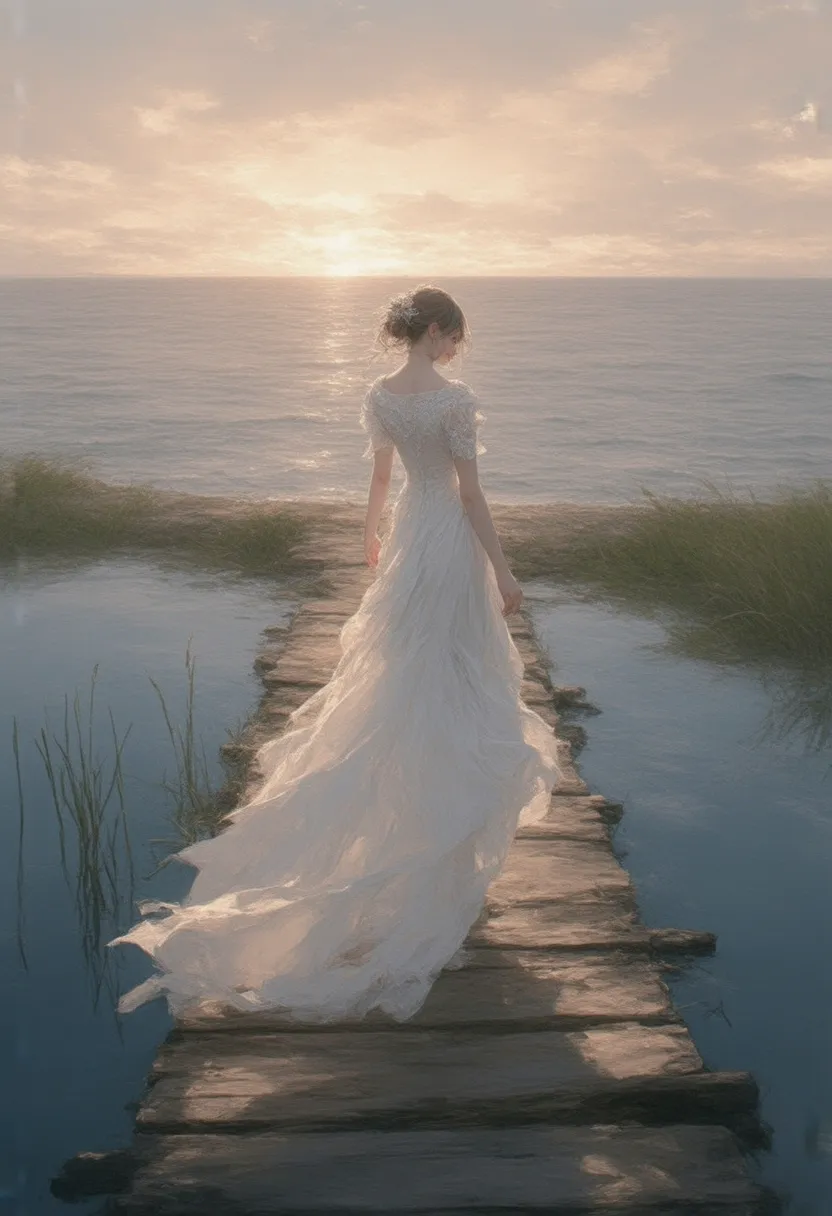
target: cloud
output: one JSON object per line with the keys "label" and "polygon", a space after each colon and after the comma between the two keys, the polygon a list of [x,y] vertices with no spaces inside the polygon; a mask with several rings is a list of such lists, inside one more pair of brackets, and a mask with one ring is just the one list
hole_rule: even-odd
{"label": "cloud", "polygon": [[150,134],[163,135],[171,134],[179,130],[184,121],[189,115],[203,113],[219,106],[220,102],[199,91],[185,91],[163,90],[163,103],[156,107],[134,107],[139,127]]}
{"label": "cloud", "polygon": [[749,0],[747,7],[747,13],[753,19],[759,19],[784,14],[795,14],[812,17],[821,16],[823,0]]}
{"label": "cloud", "polygon": [[827,192],[832,185],[832,156],[823,158],[808,157],[778,160],[761,163],[758,168],[761,173],[768,174],[805,190],[821,189]]}
{"label": "cloud", "polygon": [[832,28],[827,8],[728,0],[630,0],[623,6],[604,0],[524,0],[522,11],[486,0],[423,0],[417,21],[400,0],[216,0],[120,0],[118,7],[100,0],[40,0],[20,26],[9,78],[16,82],[0,172],[6,202],[0,238],[0,273],[406,273],[674,273],[766,272],[766,268],[832,273],[832,224],[827,213],[832,144],[822,122],[830,104]]}
{"label": "cloud", "polygon": [[571,86],[581,92],[613,96],[618,94],[638,96],[647,96],[656,81],[670,73],[675,39],[648,28],[641,32],[641,44],[605,55],[577,70],[570,79]]}

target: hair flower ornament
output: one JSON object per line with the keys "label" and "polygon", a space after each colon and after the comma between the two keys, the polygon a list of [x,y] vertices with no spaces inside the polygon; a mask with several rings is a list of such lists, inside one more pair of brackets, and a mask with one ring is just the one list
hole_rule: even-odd
{"label": "hair flower ornament", "polygon": [[412,297],[402,296],[394,300],[391,307],[391,319],[402,320],[409,324],[418,314],[419,310],[412,301]]}

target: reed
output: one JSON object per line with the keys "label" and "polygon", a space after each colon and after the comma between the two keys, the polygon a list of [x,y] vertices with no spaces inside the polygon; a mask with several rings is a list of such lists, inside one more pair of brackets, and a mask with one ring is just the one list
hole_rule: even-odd
{"label": "reed", "polygon": [[[79,696],[75,693],[72,718],[74,733],[70,726],[69,698],[65,694],[63,739],[43,727],[35,744],[45,768],[55,812],[63,876],[74,899],[84,957],[93,976],[96,1005],[103,985],[114,991],[101,947],[104,933],[116,923],[124,899],[131,903],[135,876],[125,797],[121,755],[130,729],[119,739],[111,710],[109,716],[113,739],[108,776],[105,763],[96,759],[93,732],[95,690],[98,671],[97,663],[92,676],[86,732],[82,723]],[[26,967],[24,940],[24,902],[25,870],[24,857],[25,801],[20,773],[18,723],[13,719],[13,747],[17,771],[19,808],[18,895],[18,949]],[[74,846],[74,873],[67,844],[70,833]],[[114,793],[119,801],[116,813],[107,811]]]}
{"label": "reed", "polygon": [[[65,694],[63,738],[42,726],[34,742],[47,776],[54,812],[62,873],[73,898],[84,958],[93,980],[95,1005],[104,987],[110,995],[113,1009],[118,995],[113,973],[114,955],[102,947],[133,911],[136,869],[124,780],[123,750],[133,724],[119,738],[111,709],[107,709],[112,737],[109,767],[97,759],[94,729],[96,683],[99,666],[93,668],[86,724],[82,722],[79,696],[76,691],[70,716],[69,699]],[[151,839],[148,844],[165,844],[170,851],[145,880],[150,878],[172,859],[172,850],[218,831],[222,818],[228,813],[230,788],[227,784],[221,792],[212,788],[203,744],[195,739],[195,664],[189,639],[185,659],[188,681],[184,726],[175,725],[159,684],[150,677],[159,698],[174,752],[176,779],[159,783],[174,799],[169,814],[176,833],[167,840]],[[27,816],[20,762],[19,726],[14,717],[12,735],[18,790],[17,924],[18,949],[23,967],[28,969],[25,941],[25,833]],[[118,808],[109,806],[115,794]]]}
{"label": "reed", "polygon": [[[185,662],[188,689],[183,728],[173,722],[161,689],[153,677],[149,678],[158,696],[173,749],[176,766],[176,779],[171,783],[163,778],[161,785],[171,795],[173,802],[170,817],[175,829],[175,838],[169,839],[154,838],[151,843],[169,845],[171,849],[183,847],[216,832],[219,822],[228,810],[218,797],[218,790],[213,786],[203,744],[200,740],[199,753],[195,739],[195,661],[191,652],[191,638],[186,648]],[[154,875],[172,859],[170,853],[157,866]]]}

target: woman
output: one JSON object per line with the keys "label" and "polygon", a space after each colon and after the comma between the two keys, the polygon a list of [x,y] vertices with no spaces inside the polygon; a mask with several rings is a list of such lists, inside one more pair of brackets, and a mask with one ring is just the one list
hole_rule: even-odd
{"label": "woman", "polygon": [[[519,608],[523,595],[508,567],[477,478],[478,428],[484,419],[471,388],[437,373],[468,334],[459,304],[441,289],[424,286],[391,302],[379,337],[407,348],[407,359],[392,376],[375,380],[363,401],[359,420],[370,437],[364,455],[374,460],[365,531],[365,552],[377,575],[340,633],[341,656],[330,680],[290,716],[285,731],[259,748],[255,760],[266,778],[253,800],[232,813],[227,829],[176,854],[199,871],[183,904],[144,903],[141,912],[168,912],[164,919],[146,919],[112,942],[141,946],[162,970],[120,998],[122,1013],[164,993],[175,1016],[210,1001],[242,1010],[271,1009],[304,1022],[324,1022],[382,1009],[400,1021],[418,1012],[440,970],[457,955],[503,862],[517,825],[545,816],[558,769],[555,737],[546,723],[518,696],[524,665],[503,617]],[[396,449],[407,472],[383,542],[376,534]]]}

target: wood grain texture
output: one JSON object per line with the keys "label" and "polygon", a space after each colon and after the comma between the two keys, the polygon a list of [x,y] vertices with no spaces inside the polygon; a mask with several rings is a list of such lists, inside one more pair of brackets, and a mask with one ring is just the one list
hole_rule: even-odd
{"label": "wood grain texture", "polygon": [[519,905],[593,894],[600,896],[610,892],[631,891],[631,878],[614,856],[608,844],[556,839],[515,839],[509,851],[503,871],[491,885],[488,895],[490,903]]}
{"label": "wood grain texture", "polygon": [[[679,1020],[656,965],[646,959],[634,960],[626,953],[557,955],[542,951],[505,951],[482,949],[470,951],[466,967],[441,973],[420,1012],[407,1023],[411,1027],[477,1027],[497,1031],[516,1027],[569,1029],[581,1022],[594,1023],[646,1020]],[[222,1029],[254,1032],[266,1029],[300,1029],[305,1032],[310,1029],[276,1013],[241,1013],[233,1011],[192,1013],[180,1019],[178,1026],[185,1031]],[[377,1014],[344,1024],[364,1033],[391,1024],[391,1018]]]}
{"label": "wood grain texture", "polygon": [[539,1212],[673,1213],[681,1196],[686,1204],[684,1211],[727,1215],[754,1212],[761,1192],[748,1178],[734,1138],[726,1128],[675,1125],[659,1129],[600,1127],[388,1132],[376,1131],[317,1134],[188,1135],[146,1138],[145,1163],[135,1177],[132,1195],[114,1201],[112,1212],[160,1216],[229,1216],[245,1212],[268,1216],[316,1213],[364,1213]]}
{"label": "wood grain texture", "polygon": [[650,1121],[676,1109],[679,1121],[714,1121],[713,1115],[747,1112],[756,1100],[756,1085],[746,1073],[707,1073],[685,1027],[621,1023],[569,1032],[545,1031],[490,1036],[463,1031],[381,1030],[371,1035],[351,1032],[231,1034],[192,1034],[170,1039],[160,1048],[152,1072],[153,1085],[139,1112],[137,1125],[144,1130],[295,1128],[331,1128],[354,1125],[429,1126],[530,1122],[542,1120],[584,1122],[610,1110]]}

